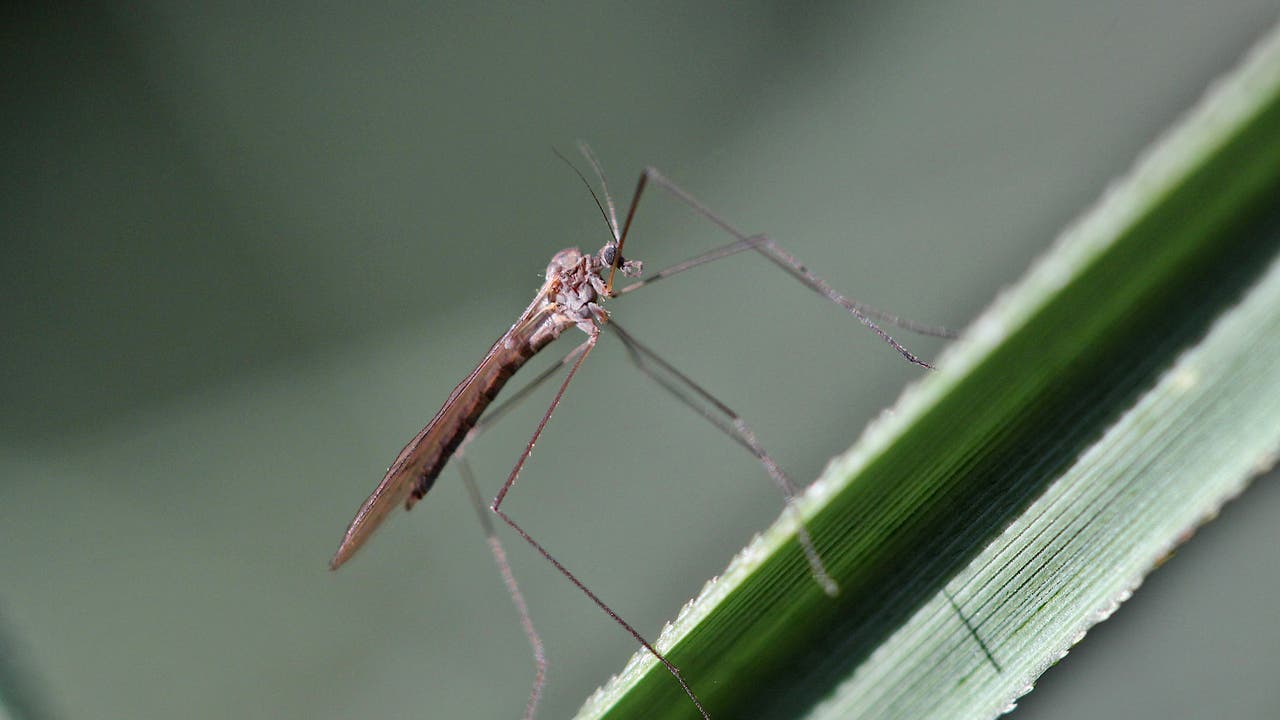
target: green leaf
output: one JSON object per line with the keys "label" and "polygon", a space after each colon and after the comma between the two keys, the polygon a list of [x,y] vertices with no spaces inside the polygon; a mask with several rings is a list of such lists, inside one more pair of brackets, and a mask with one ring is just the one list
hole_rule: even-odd
{"label": "green leaf", "polygon": [[[1280,36],[1273,31],[1230,76],[1219,82],[1196,107],[1039,260],[1016,287],[1001,295],[939,362],[939,369],[909,389],[807,492],[800,504],[810,532],[841,592],[830,599],[811,578],[787,515],[755,540],[664,631],[659,642],[715,718],[992,717],[1007,709],[1094,624],[1108,616],[1170,551],[1270,464],[1280,447],[1280,195]],[[695,718],[698,712],[664,668],[642,651],[581,709],[582,718]]]}

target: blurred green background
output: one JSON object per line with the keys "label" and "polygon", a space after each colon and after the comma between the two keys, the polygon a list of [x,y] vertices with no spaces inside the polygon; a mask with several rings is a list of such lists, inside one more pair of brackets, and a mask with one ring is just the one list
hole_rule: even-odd
{"label": "blurred green background", "polygon": [[[862,300],[923,321],[963,327],[1278,18],[1276,1],[1026,3],[1009,1],[944,3],[599,3],[494,9],[480,4],[402,3],[350,7],[250,3],[34,4],[5,7],[1,282],[4,337],[0,361],[0,654],[26,678],[55,718],[518,717],[532,677],[530,655],[454,469],[412,514],[398,515],[350,565],[331,575],[325,565],[352,514],[396,454],[527,302],[551,253],[570,244],[597,249],[607,232],[582,185],[550,152],[590,140],[624,204],[640,168],[652,163],[744,229],[768,232],[837,287]],[[643,380],[606,337],[575,383],[509,500],[508,509],[632,622],[652,635],[781,505],[753,459]],[[1273,473],[1223,513],[1024,700],[1021,718],[1280,716],[1277,530],[1280,495]],[[784,467],[806,482],[918,373],[858,326],[756,257],[742,256],[613,302],[616,318],[743,413]],[[553,661],[542,718],[565,717],[634,650],[630,640],[525,547],[507,544]],[[725,239],[656,193],[644,205],[627,253],[656,270]],[[472,450],[476,468],[490,493],[508,471],[545,400],[508,418]],[[904,338],[927,358],[938,354],[938,341]]]}

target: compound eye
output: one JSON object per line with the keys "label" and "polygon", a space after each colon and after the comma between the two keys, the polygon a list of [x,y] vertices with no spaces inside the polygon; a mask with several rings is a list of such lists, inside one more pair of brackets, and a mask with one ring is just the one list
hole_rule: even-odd
{"label": "compound eye", "polygon": [[601,259],[604,264],[610,267],[614,267],[617,259],[617,246],[611,243],[602,248],[601,253]]}

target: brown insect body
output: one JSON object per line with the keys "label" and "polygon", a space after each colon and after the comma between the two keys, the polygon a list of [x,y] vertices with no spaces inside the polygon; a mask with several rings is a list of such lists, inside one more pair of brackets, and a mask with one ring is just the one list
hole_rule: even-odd
{"label": "brown insect body", "polygon": [[397,505],[403,504],[407,510],[426,494],[448,461],[486,409],[518,369],[570,327],[578,326],[590,334],[597,322],[607,322],[607,315],[596,301],[606,296],[603,272],[611,267],[604,260],[608,245],[596,254],[585,254],[575,247],[559,251],[548,265],[545,282],[519,319],[490,349],[475,369],[456,387],[433,419],[402,449],[375,490],[359,508],[329,566],[334,570],[351,557]]}

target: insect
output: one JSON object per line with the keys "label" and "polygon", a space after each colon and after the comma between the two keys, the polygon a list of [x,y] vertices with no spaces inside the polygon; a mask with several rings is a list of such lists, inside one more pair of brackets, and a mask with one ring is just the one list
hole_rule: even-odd
{"label": "insect", "polygon": [[[622,342],[631,360],[641,371],[752,454],[783,493],[788,511],[798,488],[766,452],[749,426],[730,408],[627,332],[603,307],[603,303],[695,267],[745,251],[756,251],[808,288],[844,308],[912,364],[931,367],[888,334],[880,324],[891,325],[921,334],[954,337],[950,330],[917,324],[854,302],[834,290],[765,235],[747,235],[724,220],[655,169],[643,170],[621,226],[599,162],[587,145],[578,146],[599,179],[605,202],[590,190],[611,232],[608,240],[595,254],[568,247],[552,256],[543,285],[515,323],[497,340],[473,371],[455,388],[436,415],[400,452],[373,493],[361,504],[329,566],[334,570],[351,558],[396,507],[410,508],[429,491],[447,462],[454,458],[476,506],[491,549],[534,653],[536,673],[524,718],[533,718],[542,693],[547,663],[540,639],[489,516],[496,515],[666,667],[704,718],[711,718],[691,686],[672,663],[504,511],[501,506],[577,371],[606,330]],[[639,280],[642,264],[623,258],[623,248],[645,188],[655,185],[733,237],[732,241]],[[490,503],[485,507],[464,455],[465,446],[508,409],[565,367],[567,372],[516,463]],[[515,373],[536,354],[573,327],[582,331],[587,338],[502,405],[489,406]],[[838,591],[802,523],[797,522],[797,539],[807,557],[814,580],[830,595]],[[592,186],[570,161],[561,156],[588,186]],[[615,289],[618,277],[634,280]]]}

